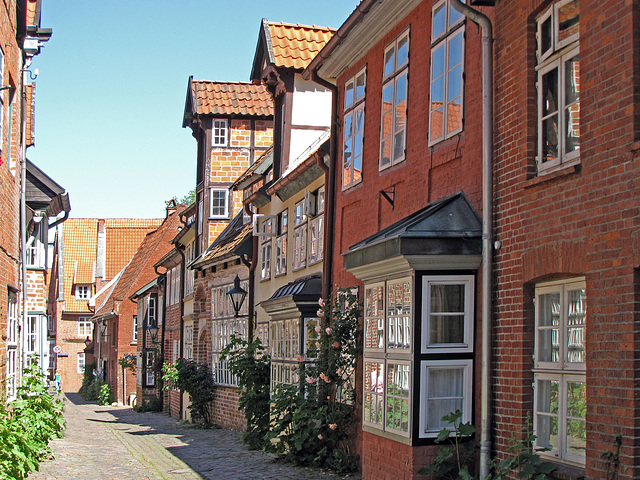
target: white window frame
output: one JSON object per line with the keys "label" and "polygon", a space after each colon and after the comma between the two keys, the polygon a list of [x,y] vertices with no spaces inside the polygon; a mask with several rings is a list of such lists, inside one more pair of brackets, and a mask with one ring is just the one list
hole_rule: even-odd
{"label": "white window frame", "polygon": [[39,315],[35,314],[28,314],[25,327],[24,350],[26,356],[34,354],[38,352],[38,338]]}
{"label": "white window frame", "polygon": [[[457,13],[458,18],[451,22],[451,16],[453,9],[449,0],[442,0],[432,7],[432,19],[435,18],[436,13],[444,7],[445,21],[445,27],[443,31],[436,34],[433,30],[436,22],[432,21],[431,44],[431,52],[429,112],[429,138],[428,145],[430,146],[456,135],[463,130],[464,120],[464,86],[466,54],[466,28],[463,14]],[[448,132],[448,112],[450,75],[458,65],[449,66],[449,52],[451,42],[460,35],[462,43],[460,78],[460,125]],[[442,132],[438,137],[434,136],[433,127],[434,123],[433,114],[438,108],[434,108],[433,99],[434,69],[435,65],[434,54],[444,47],[444,61],[442,77],[443,81],[442,122]]]}
{"label": "white window frame", "polygon": [[[463,423],[470,422],[473,414],[472,408],[473,392],[473,361],[469,359],[454,359],[452,360],[424,360],[420,362],[420,401],[419,424],[419,438],[431,438],[436,437],[443,426],[439,425],[430,428],[427,423],[428,419],[429,369],[447,370],[445,369],[463,369],[463,399],[462,418],[459,420]],[[447,411],[445,414],[452,413]]]}
{"label": "white window frame", "polygon": [[278,235],[275,239],[275,244],[273,248],[275,248],[274,263],[274,276],[280,276],[286,274],[287,270],[287,254],[288,232],[288,212],[286,208],[281,213],[277,215],[277,225],[276,227]]}
{"label": "white window frame", "polygon": [[185,285],[184,298],[188,297],[193,294],[194,290],[195,273],[193,269],[186,268],[191,262],[195,260],[195,243],[193,241],[186,245],[185,249]]}
{"label": "white window frame", "polygon": [[309,242],[308,261],[308,265],[312,265],[318,263],[323,260],[324,240],[324,211],[325,187],[321,186],[314,196],[315,208],[316,216],[309,221],[309,231],[308,238]]}
{"label": "white window frame", "polygon": [[157,308],[158,302],[156,296],[152,294],[147,296],[146,303],[146,329],[150,326],[158,326],[158,321]]}
{"label": "white window frame", "polygon": [[26,250],[26,263],[28,268],[44,268],[46,265],[46,247],[48,240],[46,237],[48,230],[48,222],[47,218],[42,218],[36,225],[31,237],[28,240]]}
{"label": "white window frame", "polygon": [[153,366],[156,353],[156,349],[146,349],[144,353],[145,355],[144,371],[145,379],[145,387],[151,387],[155,386],[155,374]]}
{"label": "white window frame", "polygon": [[85,370],[86,362],[85,352],[78,352],[77,355],[77,373],[80,374],[84,374]]}
{"label": "white window frame", "polygon": [[293,247],[293,271],[301,270],[307,266],[307,214],[304,205],[305,204],[304,199],[295,204]]}
{"label": "white window frame", "polygon": [[[571,323],[569,317],[569,292],[586,289],[586,282],[584,278],[573,278],[560,281],[545,282],[536,285],[535,294],[535,329],[534,352],[534,433],[537,437],[534,446],[538,448],[546,448],[543,433],[539,431],[538,417],[557,417],[557,449],[540,452],[540,455],[549,457],[557,460],[579,465],[584,465],[585,457],[569,452],[567,442],[567,424],[569,420],[576,420],[585,421],[585,418],[569,417],[567,411],[568,383],[584,383],[586,389],[586,361],[580,362],[572,362],[569,358],[569,328],[582,328],[582,345],[583,349],[582,358],[586,360],[585,335],[588,322],[588,300],[585,292],[585,301],[584,310],[580,313],[586,318],[580,323]],[[544,412],[540,410],[539,385],[541,381],[559,382],[557,413]],[[539,297],[551,294],[557,294],[560,301],[557,308],[557,320],[552,320],[552,325],[540,325],[540,309],[543,305]],[[539,340],[543,331],[551,331],[551,342],[558,341],[558,361],[539,361],[541,344]],[[555,336],[553,330],[557,330]]]}
{"label": "white window frame", "polygon": [[78,300],[87,300],[90,298],[91,294],[91,285],[87,284],[78,284],[75,288],[75,299]]}
{"label": "white window frame", "polygon": [[[580,162],[580,135],[578,135],[578,147],[574,150],[565,154],[567,142],[567,132],[565,125],[567,118],[567,108],[576,106],[580,111],[580,80],[578,80],[578,99],[567,106],[566,89],[566,70],[565,66],[568,61],[577,56],[579,66],[579,34],[575,33],[562,40],[559,39],[559,17],[558,13],[560,9],[576,0],[561,0],[548,8],[537,20],[537,44],[536,54],[538,61],[537,70],[537,116],[538,120],[537,127],[538,138],[537,153],[538,174],[549,173],[557,169],[574,165]],[[543,136],[544,120],[548,119],[557,116],[557,158],[543,162]],[[557,88],[558,104],[554,112],[543,117],[544,96],[543,87],[543,76],[557,68]],[[542,53],[542,26],[549,18],[551,22],[551,36],[549,49]]]}
{"label": "white window frame", "polygon": [[78,337],[85,338],[87,337],[92,338],[93,330],[93,322],[87,317],[78,317],[78,329],[77,333]]}
{"label": "white window frame", "polygon": [[[406,29],[390,44],[384,49],[383,66],[383,70],[387,53],[394,48],[394,66],[391,73],[385,76],[383,71],[383,78],[381,106],[381,120],[380,141],[379,164],[379,172],[405,161],[407,147],[406,140],[408,108],[409,78],[410,48],[410,29]],[[404,124],[402,127],[398,126],[397,108],[396,105],[397,99],[398,81],[404,77],[406,84],[405,99]],[[398,44],[406,38],[407,45],[407,58],[405,62],[398,64]],[[403,153],[398,158],[394,158],[396,136],[402,131]],[[392,98],[391,107],[385,111],[384,106],[384,92],[387,87],[392,87]],[[389,136],[384,136],[384,119],[386,113],[392,116],[392,124]],[[390,156],[387,163],[383,163],[384,158],[385,142],[390,142]]]}
{"label": "white window frame", "polygon": [[274,222],[277,218],[276,216],[266,216],[260,220],[259,227],[260,236],[259,236],[261,244],[260,247],[260,281],[268,280],[271,278],[272,243],[272,237],[275,235]]}
{"label": "white window frame", "polygon": [[[228,219],[230,215],[230,198],[229,189],[225,187],[210,187],[209,192],[209,218],[214,219]],[[214,215],[214,210],[218,210],[221,208],[218,206],[214,206],[214,193],[222,195],[216,198],[219,200],[224,200],[224,204],[222,207],[222,213],[215,213]]]}
{"label": "white window frame", "polygon": [[[352,77],[345,82],[344,123],[344,140],[342,152],[342,186],[343,190],[354,186],[362,181],[364,126],[365,120],[364,114],[365,110],[366,86],[366,66],[360,70]],[[358,95],[358,83],[362,78],[363,86],[362,95]],[[359,177],[356,178],[356,172],[355,165],[358,160],[360,167]],[[361,117],[361,127],[357,129],[358,123],[356,119]],[[347,160],[346,155],[350,146],[351,157]],[[352,93],[350,100],[348,92],[351,88]],[[359,155],[355,154],[359,147]],[[346,127],[350,124],[350,128]]]}
{"label": "white window frame", "polygon": [[[193,335],[194,327],[192,323],[190,324],[185,324],[184,345],[183,358],[188,360],[193,359]],[[176,347],[174,354],[177,360],[178,353],[178,349]]]}
{"label": "white window frame", "polygon": [[132,330],[132,343],[137,343],[138,339],[138,315],[133,315],[132,320],[133,327]]}
{"label": "white window frame", "polygon": [[16,397],[17,379],[17,341],[18,311],[18,300],[17,293],[13,291],[8,291],[7,323],[7,367],[6,371],[7,377],[6,387],[7,401],[11,401]]}
{"label": "white window frame", "polygon": [[[422,339],[421,350],[423,354],[440,353],[450,353],[469,352],[473,351],[474,316],[475,280],[473,275],[458,275],[454,276],[423,276],[423,285],[422,302],[423,306],[422,315]],[[448,344],[431,343],[429,336],[430,330],[431,294],[431,285],[463,285],[465,289],[464,312],[455,312],[447,313],[439,312],[438,315],[446,316],[464,314],[464,328],[463,339],[462,343]]]}
{"label": "white window frame", "polygon": [[229,131],[227,119],[213,119],[212,124],[211,140],[212,146],[220,147],[221,146],[227,146],[228,142],[228,135]]}
{"label": "white window frame", "polygon": [[270,386],[272,394],[277,385],[283,384],[296,385],[299,383],[299,378],[297,356],[305,353],[300,351],[301,347],[300,336],[300,317],[277,320],[272,320],[269,324],[270,351],[271,357],[271,373]]}

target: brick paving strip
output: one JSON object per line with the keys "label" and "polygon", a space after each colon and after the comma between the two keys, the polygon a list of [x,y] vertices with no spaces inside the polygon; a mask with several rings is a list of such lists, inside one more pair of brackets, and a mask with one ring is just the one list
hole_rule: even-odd
{"label": "brick paving strip", "polygon": [[360,475],[343,477],[311,469],[304,469],[276,462],[272,456],[249,450],[241,442],[239,432],[221,429],[195,429],[164,414],[154,413],[138,413],[127,407],[103,407],[83,401],[77,394],[67,394],[65,413],[67,428],[65,438],[53,440],[51,444],[56,459],[41,463],[40,471],[30,474],[28,480],[77,480],[182,479],[267,480],[360,479]]}

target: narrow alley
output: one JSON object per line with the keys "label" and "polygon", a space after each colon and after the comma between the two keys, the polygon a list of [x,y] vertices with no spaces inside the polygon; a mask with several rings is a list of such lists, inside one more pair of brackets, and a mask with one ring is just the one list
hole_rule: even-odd
{"label": "narrow alley", "polygon": [[[250,451],[240,442],[240,432],[223,429],[198,429],[185,425],[164,414],[156,413],[138,413],[127,407],[105,407],[84,401],[78,394],[67,394],[65,416],[67,427],[64,438],[52,441],[50,445],[56,458],[42,463],[39,472],[32,472],[28,480],[75,480],[182,479],[252,479],[276,479],[280,480],[329,479],[345,478],[311,469],[298,468],[276,462],[273,457],[254,451]],[[346,478],[361,478],[355,475]]]}

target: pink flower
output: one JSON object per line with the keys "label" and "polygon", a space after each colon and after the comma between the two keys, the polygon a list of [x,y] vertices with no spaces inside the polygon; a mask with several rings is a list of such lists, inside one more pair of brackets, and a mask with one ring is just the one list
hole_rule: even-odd
{"label": "pink flower", "polygon": [[317,312],[317,316],[320,317],[324,317],[324,311],[321,309],[320,308]]}
{"label": "pink flower", "polygon": [[312,384],[316,383],[317,380],[312,377],[308,377],[307,376],[306,381],[308,384]]}
{"label": "pink flower", "polygon": [[317,434],[319,435],[317,436],[319,440],[323,440],[323,436],[321,434]]}
{"label": "pink flower", "polygon": [[328,327],[325,330],[325,331],[327,335],[331,335],[332,333],[332,329]]}
{"label": "pink flower", "polygon": [[316,348],[320,348],[321,346],[321,344],[319,342],[315,342],[315,344]]}
{"label": "pink flower", "polygon": [[335,341],[331,346],[335,348],[339,348],[340,346],[339,342],[337,341]]}
{"label": "pink flower", "polygon": [[329,428],[332,430],[335,430],[337,428],[337,424],[333,423],[335,424],[329,424]]}
{"label": "pink flower", "polygon": [[294,365],[293,365],[290,367],[291,371],[295,371],[297,367]]}
{"label": "pink flower", "polygon": [[320,376],[320,378],[326,382],[326,383],[330,383],[331,380],[330,380],[328,376],[327,376],[323,373],[321,373]]}
{"label": "pink flower", "polygon": [[303,355],[298,354],[296,358],[296,360],[299,362],[301,362],[305,359],[301,356]]}
{"label": "pink flower", "polygon": [[325,304],[323,299],[321,297],[318,301],[318,303],[320,307],[324,307]]}
{"label": "pink flower", "polygon": [[314,329],[316,333],[320,333],[322,329],[321,328],[318,324]]}

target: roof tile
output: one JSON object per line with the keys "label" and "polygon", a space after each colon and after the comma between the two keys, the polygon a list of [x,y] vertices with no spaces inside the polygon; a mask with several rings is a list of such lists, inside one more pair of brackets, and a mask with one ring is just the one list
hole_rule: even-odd
{"label": "roof tile", "polygon": [[264,85],[251,83],[237,82],[219,82],[199,80],[193,80],[192,85],[192,94],[196,101],[196,114],[229,115],[249,115],[266,117],[273,115],[273,104],[271,96]]}
{"label": "roof tile", "polygon": [[274,62],[277,67],[304,69],[331,38],[336,30],[326,27],[308,26],[297,24],[273,23],[269,22],[269,31],[271,38],[272,53]]}

